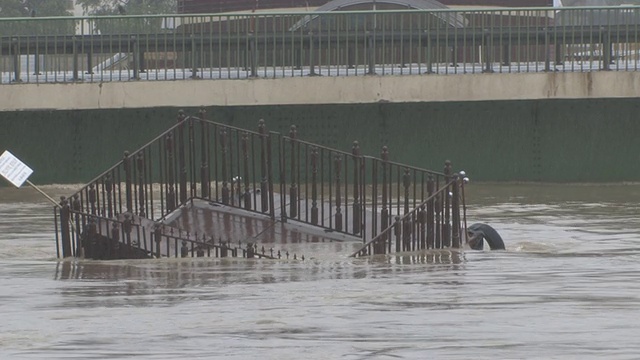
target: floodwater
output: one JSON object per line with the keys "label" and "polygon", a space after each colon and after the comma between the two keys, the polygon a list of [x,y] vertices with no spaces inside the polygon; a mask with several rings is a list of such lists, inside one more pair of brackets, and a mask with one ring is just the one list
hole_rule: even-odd
{"label": "floodwater", "polygon": [[[507,252],[440,252],[416,256],[351,259],[344,256],[311,256],[303,262],[231,259],[167,259],[106,262],[78,260],[57,261],[50,204],[30,189],[0,188],[0,358],[5,359],[123,359],[127,358],[158,359],[587,359],[637,359],[640,355],[640,226],[638,215],[640,185],[593,185],[471,184],[467,189],[469,222],[487,222],[499,231],[507,243]],[[69,194],[73,187],[44,187],[50,195]]]}

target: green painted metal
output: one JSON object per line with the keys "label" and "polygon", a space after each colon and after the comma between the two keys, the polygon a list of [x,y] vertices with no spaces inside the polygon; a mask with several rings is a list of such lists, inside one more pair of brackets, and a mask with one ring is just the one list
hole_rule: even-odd
{"label": "green painted metal", "polygon": [[[388,145],[391,160],[426,168],[440,169],[445,159],[451,160],[456,171],[465,170],[473,180],[486,181],[603,182],[640,181],[640,169],[636,165],[640,151],[640,123],[636,118],[640,110],[637,99],[587,99],[581,100],[507,101],[426,103],[281,106],[207,107],[207,119],[256,131],[258,119],[265,119],[268,129],[287,134],[291,124],[298,125],[298,138],[350,152],[353,141],[358,139],[363,154],[379,156],[382,146]],[[123,151],[138,148],[174,123],[178,108],[155,108],[150,109],[62,111],[26,111],[2,113],[0,119],[0,150],[8,149],[34,169],[33,181],[37,184],[86,182],[122,157]],[[198,109],[184,109],[189,114],[197,114]]]}
{"label": "green painted metal", "polygon": [[439,73],[543,72],[553,68],[558,71],[638,70],[637,60],[640,28],[640,6],[619,6],[615,7],[525,8],[398,10],[268,13],[237,13],[137,16],[20,18],[0,19],[0,84],[25,82],[42,83],[76,81],[96,82],[142,80],[228,79],[265,78],[314,75],[345,76]]}

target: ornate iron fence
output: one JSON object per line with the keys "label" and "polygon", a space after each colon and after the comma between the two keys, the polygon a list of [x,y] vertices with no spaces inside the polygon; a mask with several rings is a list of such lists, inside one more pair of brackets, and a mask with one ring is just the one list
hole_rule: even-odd
{"label": "ornate iron fence", "polygon": [[[451,163],[446,162],[442,173],[391,162],[387,148],[383,147],[380,158],[362,155],[357,141],[353,143],[351,153],[310,143],[300,139],[294,125],[287,136],[267,130],[265,122],[260,120],[256,132],[206,120],[202,110],[199,117],[188,117],[180,111],[175,125],[138,150],[125,153],[122,160],[67,198],[62,199],[60,213],[55,213],[57,241],[62,247],[63,257],[76,255],[83,234],[100,234],[108,237],[114,229],[138,229],[137,242],[147,254],[154,254],[153,243],[149,240],[168,215],[198,199],[262,215],[274,221],[303,223],[327,231],[343,233],[366,242],[373,238],[377,244],[400,219],[419,224],[418,218],[431,229],[439,226],[435,240],[411,245],[412,249],[459,246],[460,217],[459,212],[460,202]],[[171,239],[174,245],[183,240],[192,245],[215,247],[209,234],[179,234]],[[164,256],[177,255],[168,248]],[[168,237],[172,234],[163,230],[162,236]],[[426,205],[426,217],[421,217]]]}

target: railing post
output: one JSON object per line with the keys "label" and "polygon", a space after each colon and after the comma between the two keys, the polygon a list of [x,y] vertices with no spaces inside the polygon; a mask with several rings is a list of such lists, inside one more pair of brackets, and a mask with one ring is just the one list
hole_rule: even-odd
{"label": "railing post", "polygon": [[167,212],[171,212],[176,209],[175,181],[174,174],[174,146],[173,131],[166,135],[165,146],[165,150],[167,153],[167,170],[168,176],[167,180],[169,185],[166,198],[166,204]]}
{"label": "railing post", "polygon": [[125,174],[125,190],[126,206],[127,212],[133,213],[132,192],[132,175],[130,158],[128,150],[124,152],[123,162]]}
{"label": "railing post", "polygon": [[336,196],[335,200],[336,204],[336,211],[334,219],[335,219],[335,229],[342,232],[343,225],[341,209],[341,193],[340,189],[341,183],[341,176],[342,160],[340,155],[336,155],[334,160],[335,170],[335,180]]}
{"label": "railing post", "polygon": [[131,213],[125,213],[124,215],[123,228],[125,236],[124,240],[126,245],[127,245],[127,248],[125,253],[130,257],[133,251],[132,246],[131,236],[132,228],[133,221]]}
{"label": "railing post", "polygon": [[39,43],[37,39],[36,40],[35,50],[34,57],[34,75],[41,75],[40,68],[39,53],[40,55],[39,44]]}
{"label": "railing post", "polygon": [[611,38],[608,30],[601,29],[603,39],[602,44],[602,55],[603,53],[602,59],[603,63],[602,70],[607,71],[611,70],[612,56],[612,51]]}
{"label": "railing post", "polygon": [[139,152],[137,155],[136,160],[138,179],[138,190],[139,212],[139,217],[145,217],[145,206],[144,175],[145,165],[143,153]]}
{"label": "railing post", "polygon": [[421,250],[426,249],[426,230],[425,226],[426,222],[426,215],[425,204],[422,204],[419,209],[417,215],[417,219],[419,226],[419,244],[418,249]]}
{"label": "railing post", "polygon": [[275,220],[275,199],[273,185],[273,170],[272,147],[272,137],[270,132],[267,137],[267,159],[266,163],[267,169],[267,174],[269,201],[270,206],[269,207],[270,216],[272,220]]}
{"label": "railing post", "polygon": [[90,75],[94,74],[93,69],[93,50],[92,45],[94,44],[90,44],[89,47],[87,54],[87,70],[85,73]]}
{"label": "railing post", "polygon": [[511,39],[507,40],[507,43],[502,45],[503,53],[503,66],[510,66],[511,64],[511,47],[509,42],[510,40]]}
{"label": "railing post", "polygon": [[290,204],[289,215],[290,218],[296,218],[298,215],[298,198],[297,177],[296,179],[297,171],[297,161],[296,163],[297,155],[297,130],[295,125],[291,125],[289,135],[291,143],[291,169],[290,167],[291,181],[289,199]]}
{"label": "railing post", "polygon": [[184,127],[184,122],[186,118],[184,113],[181,109],[178,114],[177,120],[179,124],[178,129],[178,157],[180,173],[179,174],[179,181],[180,203],[182,204],[186,203],[187,199],[187,174],[185,154]]}
{"label": "railing post", "polygon": [[66,197],[62,196],[60,204],[60,225],[61,233],[62,253],[64,258],[72,256],[71,237],[69,225],[70,219],[70,207]]}
{"label": "railing post", "polygon": [[[80,222],[81,216],[80,214],[82,210],[82,205],[78,194],[75,194],[71,203],[71,208],[75,213],[75,229],[79,230],[80,228],[81,230]],[[80,238],[80,234],[76,231],[75,234],[76,238]]]}
{"label": "railing post", "polygon": [[88,199],[90,206],[90,211],[92,215],[96,215],[96,206],[97,196],[95,186],[93,183],[89,185],[88,198]]}
{"label": "railing post", "polygon": [[187,150],[189,163],[185,167],[185,172],[189,171],[188,172],[189,190],[189,198],[193,198],[197,196],[197,184],[198,180],[195,172],[196,168],[195,158],[196,158],[195,130],[194,127],[195,126],[193,117],[188,117],[188,143]]}
{"label": "railing post", "polygon": [[201,125],[201,165],[200,170],[201,190],[201,194],[202,198],[207,199],[209,198],[209,194],[210,182],[209,178],[208,155],[208,125],[205,121],[205,109],[201,109],[199,112],[199,116]]}
{"label": "railing post", "polygon": [[107,199],[106,206],[107,204],[107,209],[106,213],[108,218],[112,218],[114,213],[113,208],[112,198],[113,186],[113,182],[112,177],[110,173],[108,173],[105,178],[104,183],[107,195]]}
{"label": "railing post", "polygon": [[258,55],[257,50],[255,35],[253,32],[250,32],[249,34],[248,32],[249,50],[250,73],[250,77],[258,77],[257,70]]}
{"label": "railing post", "polygon": [[13,52],[13,58],[14,78],[14,82],[22,82],[21,75],[21,70],[20,51],[19,47],[18,40],[17,38],[12,38],[11,40],[12,44],[10,48]]}
{"label": "railing post", "polygon": [[434,73],[433,68],[433,63],[432,42],[431,35],[429,31],[430,30],[425,30],[426,35],[427,39],[426,52],[427,70],[425,73],[430,74]]}
{"label": "railing post", "polygon": [[[353,233],[358,235],[361,231],[362,223],[361,214],[362,216],[361,201],[361,195],[364,197],[364,194],[360,194],[360,162],[362,161],[360,149],[358,141],[353,141],[352,152],[354,162],[353,177],[353,207],[352,205],[353,213]],[[363,238],[363,243],[367,240]]]}
{"label": "railing post", "polygon": [[551,61],[550,38],[549,29],[545,26],[544,31],[545,35],[544,40],[545,63],[545,72],[547,72],[551,71]]}
{"label": "railing post", "polygon": [[[485,65],[483,71],[483,73],[492,73],[494,72],[492,68],[491,49],[491,35],[487,33],[487,34],[483,36],[483,45],[484,49]],[[485,33],[489,31],[485,29]]]}
{"label": "railing post", "polygon": [[433,249],[435,245],[434,240],[435,221],[434,216],[434,200],[432,197],[434,193],[434,187],[435,185],[433,176],[429,174],[427,182],[427,196],[431,199],[427,201],[426,216],[426,223],[427,221],[426,230],[426,249]]}
{"label": "railing post", "polygon": [[309,38],[309,53],[310,71],[309,76],[315,76],[320,75],[315,72],[316,62],[314,51],[314,36],[313,31],[308,32]]}
{"label": "railing post", "polygon": [[454,183],[452,191],[452,248],[460,248],[461,244],[460,229],[460,204],[459,191],[460,187],[459,180],[460,182],[459,176],[456,172],[453,176]]}
{"label": "railing post", "polygon": [[251,199],[249,177],[249,164],[248,141],[248,133],[244,132],[241,139],[242,143],[243,161],[244,183],[244,192],[241,196],[243,197],[244,203],[244,208],[250,211],[251,207]]}
{"label": "railing post", "polygon": [[78,81],[80,80],[79,73],[79,62],[78,45],[77,43],[78,41],[76,36],[74,36],[72,40],[73,65],[73,75],[72,80],[74,81]]}
{"label": "railing post", "polygon": [[191,73],[192,73],[190,78],[193,79],[199,79],[199,77],[197,73],[198,72],[197,63],[197,53],[198,55],[196,44],[196,40],[194,35],[193,33],[189,35],[191,40]]}
{"label": "railing post", "polygon": [[154,233],[154,237],[153,241],[156,243],[155,254],[156,258],[160,258],[161,256],[161,249],[162,229],[162,224],[158,222],[154,224],[154,230],[153,235]]}
{"label": "railing post", "polygon": [[402,235],[402,225],[400,221],[400,216],[396,214],[395,219],[394,225],[395,243],[395,252],[399,252],[402,251],[403,236]]}
{"label": "railing post", "polygon": [[[381,221],[380,227],[382,233],[391,223],[389,216],[389,208],[388,204],[389,202],[388,185],[389,187],[387,171],[388,171],[389,154],[387,146],[383,146],[381,154],[382,164],[382,198]],[[385,235],[386,238],[388,235]]]}
{"label": "railing post", "polygon": [[133,50],[132,51],[133,71],[133,75],[132,79],[134,80],[138,80],[140,79],[139,74],[139,43],[136,36],[132,35],[130,39]]}
{"label": "railing post", "polygon": [[267,162],[266,135],[266,126],[264,120],[260,119],[258,123],[258,131],[260,135],[260,148],[261,156],[260,160],[261,172],[260,191],[261,199],[261,210],[263,213],[269,211],[269,202],[267,182],[268,182],[267,169]]}
{"label": "railing post", "polygon": [[[411,185],[411,178],[410,171],[407,167],[404,171],[403,178],[404,202],[404,214],[405,216],[410,213],[409,200],[409,189]],[[410,240],[412,221],[411,217],[406,217],[403,221],[403,242],[402,247],[404,251],[410,251]]]}
{"label": "railing post", "polygon": [[228,182],[227,163],[227,151],[228,153],[227,144],[227,133],[226,128],[222,128],[220,131],[221,156],[222,178],[222,204],[229,204],[230,196],[230,191]]}
{"label": "railing post", "polygon": [[458,55],[457,38],[454,37],[454,43],[451,48],[451,53],[452,61],[451,66],[455,68],[459,67],[458,66]]}
{"label": "railing post", "polygon": [[314,226],[318,224],[318,218],[317,195],[318,191],[317,187],[318,161],[318,150],[315,146],[311,148],[312,186],[312,191],[311,198],[312,196],[311,218],[311,222]]}
{"label": "railing post", "polygon": [[[451,247],[451,226],[450,222],[451,216],[451,196],[450,189],[451,189],[448,185],[443,194],[444,198],[444,222],[442,232],[443,230],[443,247]],[[445,163],[444,171],[445,177],[445,184],[447,184],[451,181],[452,177],[452,168],[451,163],[448,159]]]}
{"label": "railing post", "polygon": [[563,48],[562,44],[558,39],[556,34],[555,53],[555,64],[556,66],[560,66],[564,65],[563,54]]}
{"label": "railing post", "polygon": [[375,69],[375,46],[374,48],[375,41],[374,37],[368,30],[366,34],[367,36],[367,56],[368,68],[367,75],[374,75],[376,74]]}

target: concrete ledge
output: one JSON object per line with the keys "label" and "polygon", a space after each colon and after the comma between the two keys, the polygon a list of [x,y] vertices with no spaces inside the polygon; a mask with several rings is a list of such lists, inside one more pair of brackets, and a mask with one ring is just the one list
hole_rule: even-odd
{"label": "concrete ledge", "polygon": [[0,111],[58,109],[56,110],[91,109],[146,108],[162,106],[188,107],[226,105],[270,105],[335,104],[389,102],[395,103],[416,102],[513,100],[605,98],[633,98],[638,96],[640,88],[640,72],[623,72],[602,71],[597,72],[498,74],[431,75],[328,77],[311,77],[268,79],[230,80],[131,81],[126,82],[52,84],[17,84],[0,86]]}

